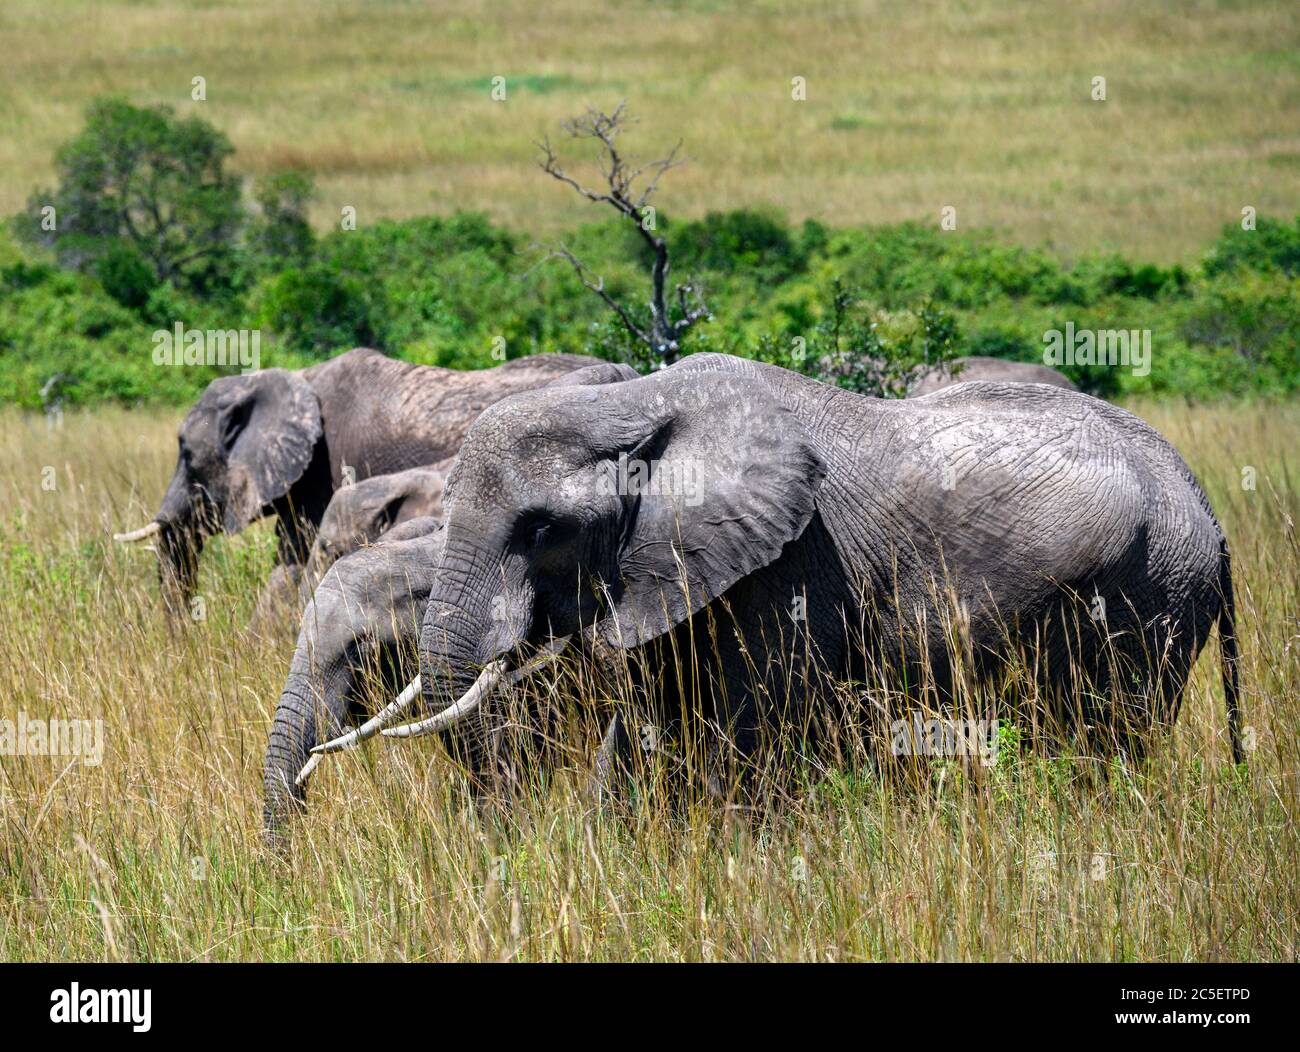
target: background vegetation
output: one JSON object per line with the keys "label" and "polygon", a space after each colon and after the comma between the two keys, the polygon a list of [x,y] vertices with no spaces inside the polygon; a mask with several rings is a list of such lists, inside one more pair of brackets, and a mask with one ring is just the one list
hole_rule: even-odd
{"label": "background vegetation", "polygon": [[[493,355],[569,350],[651,364],[625,330],[567,266],[529,238],[472,213],[387,221],[316,235],[307,216],[316,188],[306,174],[286,173],[254,181],[246,201],[225,164],[231,148],[223,133],[200,118],[105,98],[89,106],[85,126],[57,151],[57,185],[35,191],[0,243],[0,399],[33,407],[55,396],[74,404],[190,401],[217,370],[155,364],[151,333],[159,329],[257,329],[264,337],[262,365],[299,366],[359,344],[418,361],[469,368],[494,364]],[[1095,393],[1286,394],[1300,384],[1300,219],[1228,224],[1207,255],[1188,267],[1133,262],[1116,253],[1084,255],[1068,266],[1046,252],[916,222],[835,231],[811,219],[795,227],[773,210],[712,212],[697,220],[657,214],[657,228],[673,248],[676,272],[705,290],[714,319],[690,331],[685,348],[757,356],[854,385],[867,358],[929,359],[965,353],[1041,361],[1046,329],[1152,330],[1150,374],[1099,365],[1065,369]],[[644,323],[652,257],[630,225],[617,219],[580,225],[563,243]]]}
{"label": "background vegetation", "polygon": [[[1003,0],[820,0],[795,6],[783,0],[554,0],[541,12],[525,0],[60,0],[7,0],[0,12],[6,59],[0,67],[0,215],[19,210],[36,184],[50,183],[55,149],[74,133],[90,100],[112,93],[201,113],[230,136],[240,174],[315,173],[322,191],[311,216],[319,230],[337,225],[342,206],[356,205],[363,223],[472,209],[509,228],[551,236],[587,220],[587,208],[560,187],[539,182],[531,143],[574,112],[626,98],[644,121],[646,154],[659,155],[680,136],[695,163],[672,177],[669,202],[684,218],[764,204],[780,206],[796,225],[809,217],[835,227],[936,221],[941,206],[957,206],[962,230],[992,227],[1006,240],[1032,247],[1048,245],[1066,262],[1090,252],[1119,251],[1166,265],[1192,260],[1248,203],[1267,215],[1294,215],[1300,187],[1300,24],[1289,0]],[[207,102],[189,101],[194,76],[207,79]],[[1091,80],[1107,76],[1107,102],[1091,101]],[[807,101],[790,100],[793,76],[807,78]],[[490,98],[493,76],[506,77],[506,101]]]}
{"label": "background vegetation", "polygon": [[[1040,359],[1045,328],[1152,329],[1154,361],[1148,378],[1111,370],[1076,377],[1098,393],[1287,393],[1297,384],[1300,151],[1300,24],[1289,4],[1243,1],[972,5],[959,2],[785,5],[708,2],[550,6],[543,21],[515,5],[224,3],[12,3],[0,14],[7,61],[0,73],[0,213],[17,217],[0,241],[0,401],[38,406],[42,389],[71,403],[186,403],[214,372],[152,367],[150,333],[160,326],[262,330],[264,365],[297,366],[360,343],[420,361],[481,367],[500,338],[511,355],[562,349],[618,356],[631,350],[598,301],[534,244],[562,240],[627,301],[644,301],[648,264],[634,238],[537,170],[534,141],[584,106],[628,97],[643,122],[633,148],[655,157],[680,136],[692,160],[665,183],[660,220],[674,250],[675,276],[701,281],[716,315],[685,346],[791,361],[795,338],[824,353],[831,329],[857,333],[848,351],[913,349],[939,329],[953,352]],[[57,239],[39,229],[39,208],[56,204],[64,231]],[[939,210],[957,208],[957,231],[939,231]],[[1258,230],[1240,230],[1244,206],[1258,210]],[[793,76],[807,78],[807,100],[791,100]],[[1092,77],[1107,77],[1106,101],[1092,99]],[[344,208],[356,208],[357,230],[339,229]],[[191,98],[193,77],[204,77],[204,100]],[[494,99],[492,77],[504,77],[505,99]],[[156,222],[142,205],[165,202]]]}

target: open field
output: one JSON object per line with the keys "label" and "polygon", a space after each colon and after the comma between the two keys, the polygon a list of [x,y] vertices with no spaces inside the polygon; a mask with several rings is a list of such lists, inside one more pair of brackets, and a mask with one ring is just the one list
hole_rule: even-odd
{"label": "open field", "polygon": [[[1189,407],[1168,403],[1135,407],[1180,448],[1206,487],[1234,549],[1246,714],[1256,745],[1247,775],[1229,765],[1215,642],[1201,656],[1176,729],[1144,768],[1084,782],[1084,762],[1004,757],[979,789],[950,769],[925,794],[884,787],[866,771],[835,771],[757,829],[702,808],[682,819],[650,803],[626,820],[591,810],[579,789],[581,771],[565,772],[525,805],[514,840],[494,840],[466,806],[461,778],[427,741],[349,753],[322,766],[287,863],[266,856],[259,845],[262,752],[292,641],[254,636],[243,628],[270,561],[270,537],[257,530],[215,547],[201,584],[207,620],[173,635],[158,610],[151,557],[109,545],[110,530],[145,519],[172,469],[174,417],[109,410],[69,414],[61,430],[9,409],[0,416],[0,717],[103,719],[104,757],[97,767],[50,757],[0,756],[0,959],[218,960],[413,959],[993,959],[1294,960],[1300,947],[1300,830],[1297,826],[1300,719],[1300,484],[1293,457],[1300,440],[1298,405]],[[1255,489],[1243,488],[1243,468],[1255,469]]]}
{"label": "open field", "polygon": [[[546,4],[386,0],[165,2],[7,0],[0,14],[0,214],[15,213],[36,187],[52,183],[52,151],[76,132],[88,101],[107,92],[200,113],[231,136],[239,169],[254,174],[301,168],[316,173],[322,191],[313,219],[326,228],[351,204],[362,221],[477,208],[516,229],[550,233],[590,219],[590,208],[537,172],[531,142],[586,105],[610,106],[624,96],[643,118],[642,143],[647,154],[682,137],[694,162],[667,182],[661,207],[678,215],[766,204],[834,225],[935,219],[950,204],[963,230],[987,225],[1026,245],[1050,244],[1063,258],[1105,248],[1162,262],[1190,259],[1246,205],[1289,219],[1300,196],[1300,17],[1287,0],[1102,0],[974,4],[959,0],[788,3],[687,0],[658,4],[561,0]],[[191,102],[191,80],[206,77],[207,101]],[[806,77],[807,101],[791,100],[791,78]],[[1107,101],[1090,98],[1095,76],[1107,77]],[[491,80],[505,77],[506,100],[492,101]]]}

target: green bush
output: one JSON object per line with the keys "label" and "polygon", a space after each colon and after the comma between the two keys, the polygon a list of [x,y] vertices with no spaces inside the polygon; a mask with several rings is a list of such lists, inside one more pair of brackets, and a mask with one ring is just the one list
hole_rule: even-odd
{"label": "green bush", "polygon": [[710,213],[701,220],[667,225],[665,231],[675,259],[678,281],[707,271],[745,277],[764,287],[778,285],[806,268],[807,258],[803,241],[792,233],[777,213],[767,211],[736,210],[722,213]]}
{"label": "green bush", "polygon": [[[671,280],[700,279],[715,319],[690,331],[685,352],[712,350],[771,360],[862,390],[893,394],[909,366],[939,355],[985,355],[1040,363],[1049,328],[1152,330],[1153,368],[1149,376],[1105,366],[1064,368],[1084,389],[1105,395],[1140,394],[1195,396],[1293,393],[1300,382],[1300,289],[1291,256],[1300,226],[1262,221],[1257,232],[1228,229],[1197,271],[1133,263],[1112,253],[1061,263],[1044,253],[999,243],[985,233],[947,233],[917,224],[829,231],[814,222],[793,228],[769,212],[732,212],[664,227],[674,253]],[[0,399],[35,406],[44,381],[64,373],[70,401],[185,402],[195,397],[216,370],[193,368],[161,370],[150,361],[150,334],[156,328],[260,328],[263,365],[315,362],[353,346],[370,345],[408,360],[467,368],[493,365],[504,340],[506,356],[563,350],[653,366],[644,349],[565,263],[474,213],[393,221],[317,237],[298,225],[310,183],[292,179],[259,184],[260,208],[237,252],[243,270],[221,289],[159,280],[131,241],[105,242],[91,267],[77,273],[59,268],[55,256],[0,238]],[[612,220],[581,226],[562,241],[642,325],[648,322],[649,279],[640,237],[623,222]],[[835,288],[849,300],[836,309]],[[895,362],[882,374],[873,362]]]}
{"label": "green bush", "polygon": [[1179,333],[1191,347],[1210,352],[1225,363],[1226,381],[1234,392],[1253,387],[1270,393],[1292,393],[1300,389],[1300,277],[1289,277],[1280,271],[1239,273],[1221,272],[1203,282],[1185,312]]}
{"label": "green bush", "polygon": [[971,356],[979,356],[1010,360],[1031,361],[1041,357],[1042,343],[1031,340],[1027,335],[1011,326],[995,325],[972,332],[966,342],[964,353]]}
{"label": "green bush", "polygon": [[313,263],[302,269],[290,268],[272,277],[254,292],[253,314],[258,328],[268,329],[280,342],[315,359],[322,359],[355,346],[377,344],[370,297],[361,279],[334,269],[324,263]]}
{"label": "green bush", "polygon": [[1226,225],[1218,241],[1204,260],[1203,269],[1208,277],[1245,271],[1267,272],[1274,271],[1293,277],[1300,275],[1300,215],[1291,224],[1269,217],[1259,217],[1255,230],[1245,230],[1237,223]]}

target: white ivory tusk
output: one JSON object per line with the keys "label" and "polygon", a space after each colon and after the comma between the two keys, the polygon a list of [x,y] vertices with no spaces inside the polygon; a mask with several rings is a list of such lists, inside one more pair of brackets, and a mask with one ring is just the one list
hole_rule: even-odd
{"label": "white ivory tusk", "polygon": [[[336,738],[313,747],[312,753],[318,756],[353,747],[375,735],[396,717],[406,710],[421,693],[422,685],[421,675],[417,675],[395,700],[364,724]],[[299,774],[299,785],[303,774]]]}
{"label": "white ivory tusk", "polygon": [[161,532],[161,523],[154,521],[136,530],[124,533],[113,534],[114,541],[121,543],[132,543],[144,540]]}
{"label": "white ivory tusk", "polygon": [[295,785],[299,787],[303,786],[323,757],[321,753],[313,753],[308,759],[295,779]]}
{"label": "white ivory tusk", "polygon": [[422,721],[381,730],[384,736],[405,738],[427,735],[453,726],[475,711],[496,686],[505,671],[505,661],[497,660],[485,667],[471,687],[453,705]]}
{"label": "white ivory tusk", "polygon": [[505,660],[499,659],[486,666],[475,682],[456,703],[423,721],[384,729],[381,733],[387,737],[405,738],[422,736],[452,727],[476,710],[493,691],[503,677],[509,685],[513,685],[560,656],[571,638],[567,636],[551,642],[545,651],[532,659],[523,666],[507,675]]}

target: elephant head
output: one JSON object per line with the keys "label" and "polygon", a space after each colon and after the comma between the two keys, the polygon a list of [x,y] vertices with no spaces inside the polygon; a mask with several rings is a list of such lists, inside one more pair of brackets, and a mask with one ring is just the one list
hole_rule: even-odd
{"label": "elephant head", "polygon": [[671,630],[747,576],[772,563],[809,523],[826,469],[806,430],[754,372],[700,373],[682,364],[644,378],[554,386],[513,396],[484,412],[468,433],[444,495],[445,547],[422,628],[420,657],[424,704],[436,714],[421,722],[384,731],[398,737],[444,728],[473,712],[526,651],[588,629],[617,649],[638,646]]}
{"label": "elephant head", "polygon": [[321,445],[322,423],[318,398],[304,379],[283,369],[270,369],[247,375],[222,377],[213,381],[179,427],[177,466],[154,520],[141,529],[115,537],[121,542],[156,538],[164,594],[173,610],[183,607],[192,591],[199,555],[206,537],[217,532],[235,533],[279,504],[292,504],[291,490],[312,465]]}
{"label": "elephant head", "polygon": [[311,592],[334,562],[364,545],[373,543],[395,526],[416,518],[441,518],[443,488],[455,458],[449,458],[441,463],[368,478],[336,490],[329,503],[316,533],[301,584],[303,605],[310,598]]}
{"label": "elephant head", "polygon": [[394,528],[375,546],[361,549],[337,561],[324,577],[304,612],[295,653],[273,720],[264,766],[265,830],[273,840],[290,814],[304,803],[311,750],[319,742],[339,732],[361,707],[367,667],[387,674],[390,683],[405,682],[414,671],[404,667],[404,651],[413,651],[442,545],[441,528],[436,518],[415,518]]}

